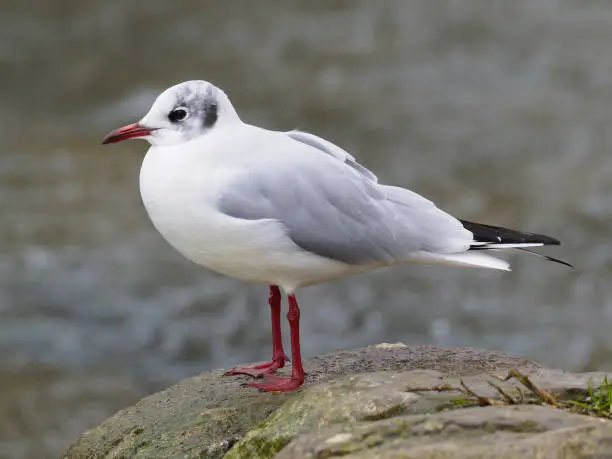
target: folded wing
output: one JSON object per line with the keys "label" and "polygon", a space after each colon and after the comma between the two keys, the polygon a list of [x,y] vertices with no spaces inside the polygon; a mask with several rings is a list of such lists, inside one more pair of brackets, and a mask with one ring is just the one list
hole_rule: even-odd
{"label": "folded wing", "polygon": [[406,189],[380,185],[347,153],[345,157],[326,151],[326,155],[317,154],[315,139],[302,142],[303,137],[287,155],[276,155],[257,163],[250,163],[249,169],[235,175],[220,192],[218,206],[221,211],[235,218],[254,220],[273,219],[284,227],[288,237],[303,250],[325,257],[350,264],[389,264],[411,259],[416,253],[424,252],[446,254],[467,251],[472,240],[472,234],[455,218],[438,209],[432,202]]}

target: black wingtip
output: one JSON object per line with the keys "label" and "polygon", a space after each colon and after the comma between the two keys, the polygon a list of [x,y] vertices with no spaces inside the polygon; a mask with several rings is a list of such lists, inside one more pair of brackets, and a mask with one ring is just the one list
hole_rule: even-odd
{"label": "black wingtip", "polygon": [[521,247],[517,248],[517,249],[539,257],[555,263],[557,263],[568,267],[575,270],[575,266],[563,260],[546,255],[530,250],[526,248],[519,248]]}
{"label": "black wingtip", "polygon": [[550,245],[557,246],[562,243],[557,239],[549,236],[540,234],[518,231],[506,228],[460,220],[464,227],[473,234],[474,241],[481,244],[474,245],[471,249],[476,250],[495,249],[497,245],[508,244],[514,244],[514,248],[518,249],[539,257],[555,263],[561,264],[570,268],[574,269],[574,266],[569,263],[559,259],[530,250],[525,247],[520,247],[523,243],[529,248],[529,244],[546,246]]}
{"label": "black wingtip", "polygon": [[532,243],[546,245],[561,245],[560,240],[546,235],[519,231],[497,226],[476,223],[464,220],[459,220],[468,231],[472,232],[475,242],[495,243],[528,244]]}
{"label": "black wingtip", "polygon": [[544,254],[544,258],[549,261],[564,265],[572,269],[575,269],[575,266],[563,260],[545,255]]}
{"label": "black wingtip", "polygon": [[540,234],[529,233],[525,233],[525,234],[529,234],[531,236],[536,237],[542,240],[545,246],[546,245],[561,245],[561,241],[557,239],[552,237]]}

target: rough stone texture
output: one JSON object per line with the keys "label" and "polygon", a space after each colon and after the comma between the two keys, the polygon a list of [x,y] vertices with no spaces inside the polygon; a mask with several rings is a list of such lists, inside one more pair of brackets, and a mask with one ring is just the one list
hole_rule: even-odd
{"label": "rough stone texture", "polygon": [[[344,429],[373,428],[399,423],[416,426],[410,415],[434,413],[447,406],[456,394],[432,392],[407,392],[407,388],[423,387],[444,383],[457,384],[460,376],[471,387],[485,395],[495,395],[486,381],[490,374],[504,375],[512,367],[518,368],[544,388],[562,392],[572,389],[584,389],[590,377],[602,379],[600,374],[574,374],[545,368],[533,362],[502,353],[465,348],[414,347],[384,344],[350,351],[340,351],[306,361],[307,379],[303,389],[294,393],[262,393],[239,386],[249,378],[222,377],[223,370],[217,370],[184,380],[166,390],[145,398],[135,405],[119,412],[99,426],[83,434],[67,452],[64,458],[222,458],[268,458],[282,450],[286,458],[290,447],[306,457],[334,457],[305,449],[304,438],[319,439],[322,443],[329,439],[327,428],[344,436]],[[593,423],[590,418],[552,410],[551,419],[541,431],[549,431],[556,413],[562,422],[575,416],[587,423]],[[414,457],[400,455],[366,456],[373,452],[356,445],[355,457]],[[474,427],[474,437],[485,434],[494,439],[496,434]],[[351,437],[335,437],[341,446],[357,437],[350,433]],[[480,426],[492,426],[495,431],[497,424],[482,421]],[[447,414],[461,417],[466,409]],[[474,413],[485,412],[479,407]]]}
{"label": "rough stone texture", "polygon": [[612,422],[541,406],[523,405],[468,408],[427,415],[402,416],[384,421],[339,425],[299,437],[275,457],[279,459],[307,459],[340,457],[349,459],[442,459],[493,458],[497,459],[536,458],[597,458],[612,457]]}
{"label": "rough stone texture", "polygon": [[[390,418],[405,419],[415,414],[434,413],[454,406],[452,402],[461,394],[454,392],[422,391],[416,392],[406,391],[446,384],[458,388],[461,381],[481,396],[494,397],[500,395],[487,381],[493,382],[510,394],[518,386],[515,381],[501,382],[486,373],[462,376],[448,376],[437,370],[410,370],[406,371],[386,371],[341,377],[304,390],[299,397],[287,401],[262,423],[250,430],[226,455],[227,459],[272,457],[295,438],[301,435],[319,431],[324,427],[339,424],[342,432],[346,426],[354,426],[365,421],[376,421]],[[556,393],[561,399],[569,393],[584,390],[590,378],[599,375],[591,374],[579,375],[551,370],[538,369],[530,373],[530,379],[541,388]],[[483,417],[480,421],[482,426],[497,428],[494,419]],[[508,424],[519,423],[513,428],[521,430],[523,421],[519,418],[508,419]],[[553,408],[550,416],[568,414]],[[328,457],[329,452],[323,447],[320,457]],[[580,420],[591,419],[581,415],[574,415]],[[471,425],[473,418],[466,418],[466,422]],[[474,431],[479,428],[474,424]],[[503,371],[499,376],[505,376]],[[308,445],[308,439],[303,445]]]}

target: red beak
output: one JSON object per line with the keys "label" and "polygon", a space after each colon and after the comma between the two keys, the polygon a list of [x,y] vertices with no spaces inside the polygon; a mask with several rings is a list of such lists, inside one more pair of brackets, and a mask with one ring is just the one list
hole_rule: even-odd
{"label": "red beak", "polygon": [[137,123],[134,123],[117,129],[110,132],[106,135],[102,141],[102,144],[106,144],[119,142],[125,140],[132,138],[141,137],[150,135],[155,129],[145,127]]}

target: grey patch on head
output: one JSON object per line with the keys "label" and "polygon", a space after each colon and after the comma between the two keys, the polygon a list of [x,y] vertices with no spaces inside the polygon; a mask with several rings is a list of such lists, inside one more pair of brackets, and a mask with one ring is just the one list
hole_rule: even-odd
{"label": "grey patch on head", "polygon": [[211,128],[216,122],[218,118],[218,104],[215,96],[213,93],[213,88],[209,86],[206,97],[203,104],[204,115],[203,120],[203,126],[207,128]]}
{"label": "grey patch on head", "polygon": [[[208,84],[205,92],[201,84],[183,86],[177,94],[175,107],[185,107],[189,113],[191,118],[201,122],[201,127],[208,130],[214,126],[218,118],[218,103],[214,86]],[[179,129],[185,132],[192,130],[194,126],[188,121],[179,125]]]}
{"label": "grey patch on head", "polygon": [[196,102],[199,97],[199,93],[193,86],[189,84],[184,84],[180,89],[176,97],[177,99],[177,104],[185,106],[190,107]]}

